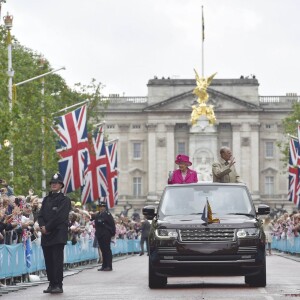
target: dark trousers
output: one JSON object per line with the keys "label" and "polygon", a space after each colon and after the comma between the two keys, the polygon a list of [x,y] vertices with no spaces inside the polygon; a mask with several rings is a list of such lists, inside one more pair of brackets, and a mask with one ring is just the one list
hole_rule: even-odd
{"label": "dark trousers", "polygon": [[146,245],[147,253],[149,253],[149,250],[148,237],[141,237],[140,244],[141,249],[141,253],[144,253],[144,244],[146,241]]}
{"label": "dark trousers", "polygon": [[98,238],[98,242],[100,249],[102,253],[102,267],[105,268],[112,268],[112,260],[111,241],[111,236],[106,234],[99,237]]}
{"label": "dark trousers", "polygon": [[50,285],[53,286],[58,286],[62,288],[63,276],[64,251],[64,244],[55,244],[57,245],[45,246],[42,247],[45,261],[47,276]]}

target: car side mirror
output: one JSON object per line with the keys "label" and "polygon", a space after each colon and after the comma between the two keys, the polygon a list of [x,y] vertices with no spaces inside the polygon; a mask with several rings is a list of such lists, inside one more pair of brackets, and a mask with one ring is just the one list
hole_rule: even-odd
{"label": "car side mirror", "polygon": [[156,215],[156,207],[152,205],[148,205],[150,206],[145,206],[142,211],[143,215],[145,216],[147,220],[153,220],[153,219]]}
{"label": "car side mirror", "polygon": [[269,206],[264,204],[260,204],[259,206],[258,204],[258,209],[257,214],[260,215],[266,215],[270,213],[270,208]]}

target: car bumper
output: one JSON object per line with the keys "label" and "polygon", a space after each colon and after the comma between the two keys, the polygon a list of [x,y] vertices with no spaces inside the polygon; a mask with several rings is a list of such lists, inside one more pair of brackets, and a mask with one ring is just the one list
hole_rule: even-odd
{"label": "car bumper", "polygon": [[204,260],[206,261],[196,260],[191,261],[189,260],[176,260],[178,259],[166,260],[162,259],[154,263],[150,262],[154,270],[157,275],[168,276],[239,276],[254,275],[260,272],[263,267],[263,264],[256,261],[256,259],[247,259],[225,260]]}
{"label": "car bumper", "polygon": [[257,244],[250,247],[240,247],[236,244],[228,245],[222,247],[221,244],[210,244],[205,247],[197,245],[188,245],[177,247],[173,244],[173,247],[158,247],[155,249],[150,250],[149,262],[157,275],[168,276],[238,276],[254,275],[260,271],[264,267],[265,259],[265,251],[264,247],[259,247]]}

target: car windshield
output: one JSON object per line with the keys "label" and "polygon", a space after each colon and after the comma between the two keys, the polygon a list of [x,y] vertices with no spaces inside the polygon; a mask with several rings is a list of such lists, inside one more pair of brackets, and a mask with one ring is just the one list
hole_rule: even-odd
{"label": "car windshield", "polygon": [[212,185],[208,186],[202,185],[186,185],[182,186],[169,186],[166,188],[161,200],[159,207],[159,212],[165,216],[185,215],[202,214],[205,205],[208,199],[213,215],[219,215],[229,214],[254,215],[255,213],[252,204],[245,186],[223,185]]}

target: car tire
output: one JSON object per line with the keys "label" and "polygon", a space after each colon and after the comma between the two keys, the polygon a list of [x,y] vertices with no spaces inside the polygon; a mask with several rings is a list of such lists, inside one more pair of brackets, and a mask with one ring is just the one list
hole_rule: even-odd
{"label": "car tire", "polygon": [[167,284],[167,277],[160,276],[156,275],[156,274],[153,268],[149,256],[149,268],[148,272],[149,288],[151,289],[162,288],[166,286]]}
{"label": "car tire", "polygon": [[266,285],[266,260],[264,256],[264,261],[263,266],[258,274],[255,275],[245,276],[245,283],[251,285],[249,286],[258,287],[265,287]]}

